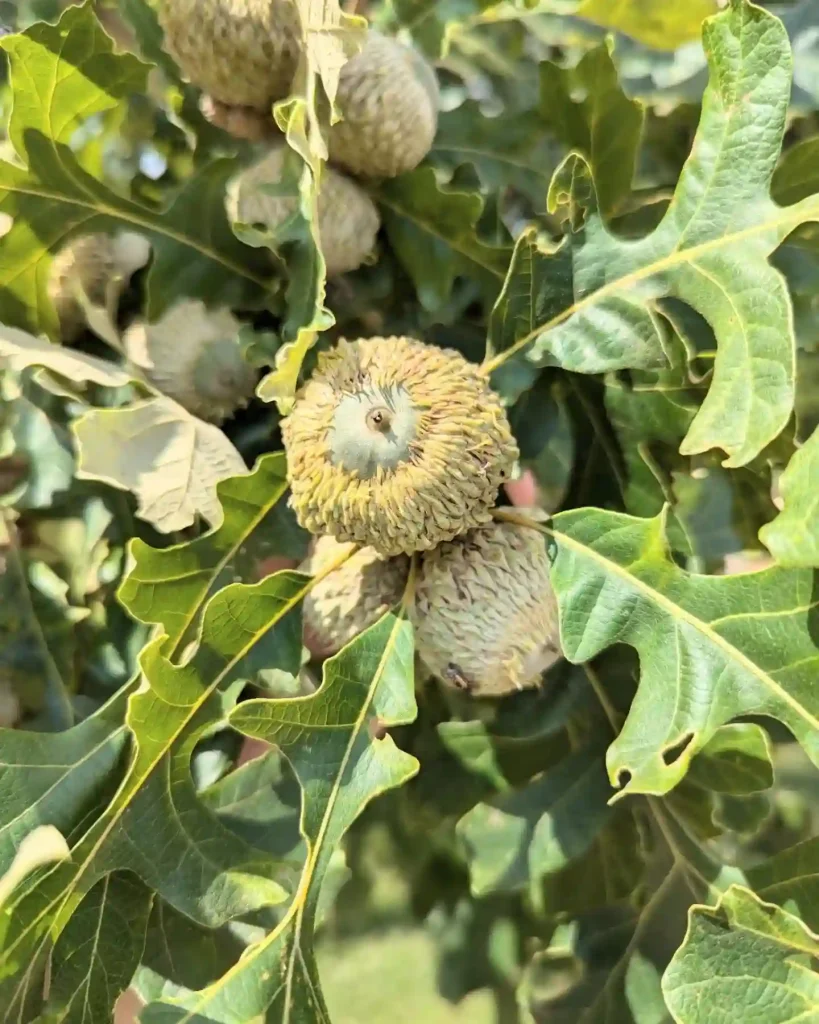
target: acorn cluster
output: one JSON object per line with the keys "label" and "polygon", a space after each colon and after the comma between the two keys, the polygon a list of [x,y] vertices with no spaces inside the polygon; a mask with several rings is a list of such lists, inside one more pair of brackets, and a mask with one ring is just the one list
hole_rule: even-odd
{"label": "acorn cluster", "polygon": [[[414,555],[417,562],[410,613],[414,623],[417,649],[424,666],[445,684],[479,696],[498,696],[537,684],[543,671],[560,656],[556,601],[550,583],[545,537],[532,527],[494,518],[493,511],[501,484],[510,478],[519,454],[504,410],[481,370],[458,353],[402,336],[344,341],[320,355],[315,372],[298,393],[293,410],[282,425],[291,491],[290,502],[301,525],[319,537],[305,569],[317,579],[304,605],[305,634],[309,647],[322,657],[335,652],[403,599]],[[347,545],[352,554],[341,567],[327,572]]]}
{"label": "acorn cluster", "polygon": [[[206,117],[229,132],[254,141],[270,140],[271,150],[238,176],[230,189],[228,212],[235,221],[257,225],[274,234],[296,210],[297,198],[273,193],[282,182],[286,149],[272,119],[272,104],[288,96],[297,69],[302,44],[298,10],[292,0],[164,0],[159,11],[165,47],[188,80],[203,91],[202,110]],[[373,179],[390,178],[414,169],[429,152],[437,128],[438,86],[434,72],[420,55],[393,39],[370,30],[362,49],[341,67],[335,105],[342,118],[330,127],[328,141],[329,165],[322,174],[319,199],[318,231],[329,277],[357,269],[373,251],[380,221],[377,209],[364,189],[352,178]]]}

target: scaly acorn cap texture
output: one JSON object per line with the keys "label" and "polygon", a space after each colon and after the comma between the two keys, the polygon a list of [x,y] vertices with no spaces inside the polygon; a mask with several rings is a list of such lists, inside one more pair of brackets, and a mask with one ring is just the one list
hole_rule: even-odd
{"label": "scaly acorn cap texture", "polygon": [[[341,567],[331,572],[312,588],[303,603],[303,620],[306,644],[314,654],[323,657],[334,654],[401,601],[409,574],[410,560],[406,555],[383,560],[372,547],[364,547],[353,553]],[[301,569],[314,576],[339,558],[346,545],[327,535],[317,538],[310,556]]]}
{"label": "scaly acorn cap texture", "polygon": [[246,106],[269,113],[273,103],[287,96],[297,67],[300,49],[299,19],[295,3],[290,0],[162,0],[158,17],[164,31],[164,46],[188,79],[218,102],[231,106]]}
{"label": "scaly acorn cap texture", "polygon": [[550,567],[544,539],[535,529],[506,522],[492,522],[440,546],[423,556],[417,580],[413,617],[418,655],[430,671],[450,687],[463,689],[477,697],[495,697],[538,684],[541,673],[560,656],[557,604],[550,582]]}
{"label": "scaly acorn cap texture", "polygon": [[238,340],[241,324],[226,307],[211,311],[199,300],[180,300],[155,323],[136,322],[125,333],[123,341],[128,358],[154,386],[200,418],[220,422],[249,401],[254,392],[257,374],[244,358]]}
{"label": "scaly acorn cap texture", "polygon": [[113,237],[100,233],[78,236],[67,243],[56,255],[50,267],[47,291],[56,308],[62,337],[66,340],[72,340],[81,332],[85,323],[85,315],[76,291],[78,286],[93,305],[104,306],[109,297],[116,301],[133,273],[148,262],[150,254],[150,244],[143,236],[129,232],[123,232]]}
{"label": "scaly acorn cap texture", "polygon": [[438,103],[438,84],[433,70],[416,51],[376,32],[370,32],[362,49],[342,66],[335,103],[344,119],[331,126],[329,134],[329,160],[358,176],[374,178],[396,176],[414,169],[429,152],[437,129]]}
{"label": "scaly acorn cap texture", "polygon": [[[356,269],[373,253],[380,220],[376,206],[367,194],[349,178],[325,166],[322,172],[318,202],[318,229],[329,278]],[[260,186],[276,185],[281,179],[289,147],[284,142],[276,145],[258,161],[240,173],[228,186],[227,209],[230,219],[248,224],[261,224],[272,232],[297,210],[296,197],[275,196],[260,190]]]}
{"label": "scaly acorn cap texture", "polygon": [[297,395],[293,410],[281,423],[291,488],[290,502],[302,526],[312,532],[372,546],[380,555],[388,556],[428,549],[490,519],[499,485],[508,478],[519,454],[502,405],[477,367],[457,353],[404,337],[375,338],[340,342],[333,350],[320,354],[315,372]]}

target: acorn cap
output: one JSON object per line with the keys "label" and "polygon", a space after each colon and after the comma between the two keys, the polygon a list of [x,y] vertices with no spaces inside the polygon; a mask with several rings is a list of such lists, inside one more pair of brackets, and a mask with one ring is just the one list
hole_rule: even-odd
{"label": "acorn cap", "polygon": [[105,306],[109,299],[116,302],[133,273],[148,262],[151,244],[142,236],[131,232],[121,232],[113,237],[103,233],[81,235],[69,241],[56,255],[49,270],[48,293],[55,306],[60,323],[61,334],[65,340],[70,340],[80,333],[85,323],[85,314],[77,295],[78,286],[94,306]]}
{"label": "acorn cap", "polygon": [[384,557],[428,549],[488,520],[500,485],[511,474],[518,452],[501,403],[478,368],[457,353],[402,336],[343,342],[319,356],[316,372],[298,393],[292,413],[281,423],[291,488],[290,502],[302,526],[314,533],[328,533],[340,540],[368,544]]}
{"label": "acorn cap", "polygon": [[248,106],[269,113],[274,102],[287,96],[297,67],[300,50],[300,33],[298,13],[292,0],[165,0],[160,6],[159,19],[164,31],[164,46],[189,81],[221,103],[233,106]]}
{"label": "acorn cap", "polygon": [[[303,619],[306,644],[314,655],[325,657],[335,653],[402,600],[411,562],[405,555],[383,560],[370,546],[355,551],[341,567],[332,572],[313,587],[303,601]],[[329,535],[317,538],[310,556],[302,570],[313,575],[340,557],[344,545]]]}
{"label": "acorn cap", "polygon": [[[356,269],[373,253],[380,220],[376,206],[367,194],[349,178],[325,166],[322,172],[318,200],[318,229],[329,278]],[[235,178],[228,189],[227,208],[230,219],[248,224],[260,224],[270,231],[274,231],[296,212],[299,200],[291,196],[275,196],[261,190],[260,186],[275,185],[281,180],[289,148],[286,143],[278,143],[260,159]]]}
{"label": "acorn cap", "polygon": [[433,70],[416,51],[376,32],[370,32],[362,50],[347,61],[341,71],[335,104],[344,119],[331,126],[329,134],[329,153],[330,161],[361,177],[393,177],[414,169],[429,152],[437,129],[438,103],[438,84]]}
{"label": "acorn cap", "polygon": [[505,522],[490,522],[424,555],[419,572],[413,616],[418,654],[430,671],[449,686],[466,690],[476,697],[500,696],[538,683],[542,672],[560,656],[557,605],[549,579],[550,566],[543,535],[532,528]]}
{"label": "acorn cap", "polygon": [[254,394],[257,373],[244,359],[238,340],[241,324],[227,308],[209,311],[201,301],[181,300],[153,324],[138,322],[126,331],[123,340],[127,356],[151,384],[200,418],[219,422],[247,403]]}

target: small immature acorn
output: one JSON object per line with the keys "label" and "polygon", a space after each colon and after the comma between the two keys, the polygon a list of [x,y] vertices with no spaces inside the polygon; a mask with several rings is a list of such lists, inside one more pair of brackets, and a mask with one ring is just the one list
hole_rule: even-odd
{"label": "small immature acorn", "polygon": [[507,522],[491,522],[453,540],[422,556],[413,615],[418,655],[430,671],[450,687],[462,689],[477,697],[497,697],[537,684],[542,672],[560,656],[557,604],[549,579],[550,566],[543,537],[535,529]]}
{"label": "small immature acorn", "polygon": [[287,96],[297,67],[300,50],[300,25],[295,3],[291,0],[162,0],[158,16],[164,32],[164,46],[188,79],[219,103],[231,106],[252,108],[269,114],[273,103]]}
{"label": "small immature acorn", "polygon": [[[325,165],[322,173],[318,202],[318,228],[329,278],[358,268],[373,252],[380,221],[377,208],[368,195],[353,181]],[[289,147],[283,142],[276,145],[258,161],[239,174],[228,188],[227,210],[232,220],[250,224],[262,224],[269,230],[274,230],[296,211],[297,201],[294,197],[275,196],[261,190],[260,186],[276,185],[281,179]]]}
{"label": "small immature acorn", "polygon": [[238,340],[241,324],[226,307],[210,312],[201,301],[181,300],[153,324],[141,322],[132,325],[125,333],[123,341],[128,358],[156,388],[202,419],[218,422],[228,417],[239,407],[247,404],[254,392],[257,374],[244,358]]}
{"label": "small immature acorn", "polygon": [[78,236],[67,243],[56,255],[50,267],[47,291],[57,310],[62,338],[70,342],[82,331],[85,324],[85,314],[77,294],[78,287],[94,306],[104,306],[109,299],[116,301],[133,273],[148,262],[151,244],[142,236],[131,232],[123,232],[112,237],[102,233]]}
{"label": "small immature acorn", "polygon": [[375,338],[341,342],[333,349],[320,355],[315,373],[298,393],[292,413],[281,423],[291,488],[290,502],[302,526],[312,532],[372,546],[382,556],[427,550],[489,520],[499,486],[510,475],[518,454],[502,404],[478,368],[458,353],[404,337]]}
{"label": "small immature acorn", "polygon": [[335,103],[343,118],[329,129],[329,160],[358,176],[373,178],[390,178],[414,169],[429,152],[437,129],[438,103],[438,84],[434,72],[421,55],[393,39],[371,31],[363,48],[342,66]]}
{"label": "small immature acorn", "polygon": [[[410,568],[410,560],[405,555],[383,560],[370,546],[355,551],[338,569],[331,572],[313,587],[303,601],[303,619],[306,644],[314,655],[324,657],[334,654],[361,632],[373,624],[402,599]],[[312,553],[302,568],[313,576],[338,559],[346,545],[326,534],[316,540]]]}

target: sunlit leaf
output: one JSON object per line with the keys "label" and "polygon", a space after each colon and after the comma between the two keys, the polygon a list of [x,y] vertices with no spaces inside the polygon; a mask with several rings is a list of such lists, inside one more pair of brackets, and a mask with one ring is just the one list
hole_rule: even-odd
{"label": "sunlit leaf", "polygon": [[203,990],[185,997],[152,1005],[143,1015],[146,1024],[186,1020],[196,1015],[221,1024],[236,1024],[267,1015],[283,1020],[329,1020],[320,987],[312,942],[321,882],[336,845],[363,808],[378,794],[400,784],[417,772],[417,761],[397,748],[387,729],[412,720],[416,712],[412,687],[413,631],[403,614],[388,614],[325,664],[323,685],[311,698],[248,701],[238,706],[229,719],[241,732],[277,743],[292,765],[303,791],[302,828],[309,850],[302,878],[287,913],[275,930],[248,949],[237,969]]}
{"label": "sunlit leaf", "polygon": [[138,502],[138,514],[165,533],[189,526],[199,515],[213,525],[219,525],[223,516],[216,492],[217,482],[241,473],[245,467],[242,458],[220,429],[190,414],[175,402],[163,396],[142,401],[120,409],[104,409],[88,411],[73,424],[78,447],[77,475],[84,478],[102,480],[116,487],[133,492]]}
{"label": "sunlit leaf", "polygon": [[774,1024],[811,1020],[819,1011],[819,976],[809,965],[819,952],[819,940],[796,918],[777,907],[759,900],[749,891],[737,886],[727,891],[715,908],[696,906],[691,909],[686,940],[675,955],[663,977],[663,992],[676,1020],[682,1024],[740,1023],[754,1014]]}
{"label": "sunlit leaf", "polygon": [[769,196],[770,183],[782,140],[790,85],[791,59],[787,37],[779,21],[759,8],[741,2],[707,22],[704,29],[711,74],[697,136],[667,212],[654,232],[639,240],[623,240],[609,233],[600,217],[588,165],[573,155],[557,171],[550,190],[552,206],[566,202],[576,231],[553,252],[542,247],[531,232],[522,234],[490,327],[487,369],[495,371],[519,352],[538,364],[553,363],[585,373],[625,368],[650,369],[665,359],[653,302],[670,294],[696,308],[709,322],[718,339],[713,381],[680,449],[685,455],[722,447],[729,467],[745,465],[784,428],[793,408],[795,348],[788,295],[783,277],[767,262],[771,253],[798,224],[818,218],[819,202],[812,196],[790,207],[778,207]]}
{"label": "sunlit leaf", "polygon": [[780,479],[780,491],[785,507],[774,521],[760,530],[760,537],[780,564],[790,566],[811,566],[819,568],[819,489],[816,484],[819,479],[819,429],[817,429],[801,449],[796,452]]}

